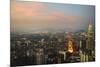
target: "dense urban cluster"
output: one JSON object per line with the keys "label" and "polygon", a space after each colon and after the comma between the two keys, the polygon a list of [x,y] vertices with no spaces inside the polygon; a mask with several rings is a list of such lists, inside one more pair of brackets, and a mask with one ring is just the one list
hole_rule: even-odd
{"label": "dense urban cluster", "polygon": [[94,34],[95,34],[92,28],[92,25],[89,25],[88,29],[86,31],[70,32],[51,32],[53,33],[49,32],[37,32],[29,34],[25,34],[11,33],[11,66],[16,66],[31,65],[35,65],[50,64],[67,63],[82,62],[95,61],[95,39]]}

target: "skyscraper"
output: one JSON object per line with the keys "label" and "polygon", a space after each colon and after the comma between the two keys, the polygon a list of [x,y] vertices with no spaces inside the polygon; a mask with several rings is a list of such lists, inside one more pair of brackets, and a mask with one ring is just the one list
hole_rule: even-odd
{"label": "skyscraper", "polygon": [[73,53],[73,44],[71,40],[69,40],[68,43],[68,51],[69,53]]}
{"label": "skyscraper", "polygon": [[89,61],[93,61],[93,60],[95,53],[95,42],[94,38],[93,25],[91,24],[88,25],[87,38],[87,44],[86,48],[88,49],[89,58],[88,59]]}
{"label": "skyscraper", "polygon": [[93,28],[92,24],[90,24],[88,25],[87,38],[87,49],[90,50],[94,50],[95,45],[94,44],[94,35]]}
{"label": "skyscraper", "polygon": [[36,64],[44,64],[44,50],[42,48],[38,48],[37,47],[35,56],[36,60]]}

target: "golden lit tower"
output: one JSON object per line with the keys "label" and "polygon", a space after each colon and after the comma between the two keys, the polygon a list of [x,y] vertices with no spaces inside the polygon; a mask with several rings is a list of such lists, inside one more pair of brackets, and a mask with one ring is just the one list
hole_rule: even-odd
{"label": "golden lit tower", "polygon": [[73,43],[70,39],[68,42],[68,46],[67,49],[68,47],[68,52],[71,53],[73,53],[74,49],[73,51]]}

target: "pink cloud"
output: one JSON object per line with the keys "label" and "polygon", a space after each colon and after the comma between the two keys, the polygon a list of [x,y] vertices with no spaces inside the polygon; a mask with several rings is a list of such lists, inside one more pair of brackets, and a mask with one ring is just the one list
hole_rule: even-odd
{"label": "pink cloud", "polygon": [[45,7],[43,3],[34,3],[31,5],[27,5],[15,3],[11,3],[11,11],[12,15],[17,15],[15,14],[19,15],[32,17],[33,16],[37,16],[41,10],[41,9]]}
{"label": "pink cloud", "polygon": [[[29,24],[39,25],[39,23],[41,27],[41,25],[45,25],[46,26],[47,25],[60,23],[61,24],[63,20],[65,23],[69,23],[70,21],[70,24],[74,24],[74,22],[78,19],[79,21],[79,17],[77,16],[76,16],[69,14],[65,14],[62,12],[58,11],[54,11],[48,12],[48,14],[44,12],[41,11],[44,10],[46,6],[42,3],[38,3],[34,2],[32,3],[27,5],[23,4],[15,3],[11,3],[11,12],[12,20],[17,22],[13,22],[17,24],[16,25],[19,24],[17,25],[22,25],[22,26],[26,25],[27,26]],[[48,15],[43,15],[46,14]],[[23,18],[24,17],[26,18]],[[31,18],[32,17],[34,18]],[[34,21],[36,22],[33,22]]]}
{"label": "pink cloud", "polygon": [[[22,16],[23,17],[31,17],[29,18],[34,17],[40,19],[51,21],[62,20],[70,22],[73,22],[77,20],[78,19],[80,18],[77,16],[72,15],[68,14],[64,14],[63,12],[57,11],[51,11],[51,13],[46,16],[43,16],[44,13],[40,12],[44,9],[45,9],[46,6],[42,3],[40,2],[36,3],[38,2],[34,2],[32,3],[27,5],[25,4],[20,4],[16,2],[13,3],[12,1],[11,6],[11,16],[16,17],[17,16],[18,17]],[[42,14],[42,15],[41,16],[41,14]]]}

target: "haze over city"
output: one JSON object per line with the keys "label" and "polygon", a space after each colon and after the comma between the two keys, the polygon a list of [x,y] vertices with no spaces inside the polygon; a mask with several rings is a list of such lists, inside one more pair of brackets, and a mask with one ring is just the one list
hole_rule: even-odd
{"label": "haze over city", "polygon": [[94,6],[79,5],[65,4],[52,3],[38,2],[24,1],[26,2],[21,1],[11,0],[11,32],[18,32],[22,33],[24,32],[26,33],[40,31],[40,32],[47,31],[51,32],[58,31],[64,31],[73,32],[81,30],[85,30],[86,32],[89,23],[93,24],[94,26],[95,17],[94,19],[95,15],[95,10]]}

